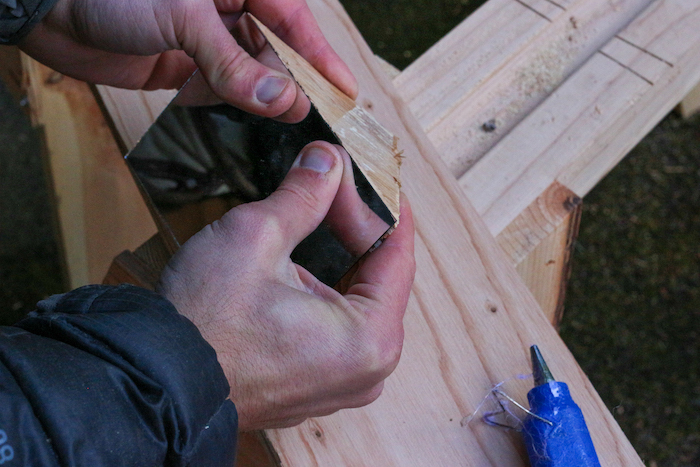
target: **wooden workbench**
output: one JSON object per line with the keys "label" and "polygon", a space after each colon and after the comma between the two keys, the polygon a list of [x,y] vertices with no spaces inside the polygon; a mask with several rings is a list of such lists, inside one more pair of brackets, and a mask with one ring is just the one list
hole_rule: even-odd
{"label": "wooden workbench", "polygon": [[[565,245],[575,227],[577,201],[700,80],[700,8],[691,0],[561,0],[491,0],[391,82],[337,1],[309,1],[326,35],[357,75],[362,91],[358,101],[399,137],[406,156],[403,184],[413,202],[416,217],[418,273],[406,317],[406,345],[400,366],[387,382],[385,394],[371,406],[309,421],[296,428],[266,433],[282,465],[523,465],[523,449],[517,437],[474,421],[462,427],[459,421],[477,408],[492,385],[528,372],[527,346],[538,342],[556,374],[568,381],[587,418],[603,465],[641,465],[639,459],[516,273],[513,264],[530,264],[530,272],[554,277],[538,284],[554,285],[556,293],[564,273]],[[42,105],[52,98],[70,104],[76,98],[67,78],[53,84],[46,71],[27,62],[33,93],[32,110],[46,128],[56,123],[46,115],[62,105]],[[105,91],[105,102],[114,104],[114,118],[128,147],[148,123],[147,112],[134,112],[133,102],[143,102],[144,94]],[[146,239],[155,229],[145,220],[135,227],[131,217],[118,224]],[[511,380],[508,393],[522,401],[531,381]],[[167,99],[160,94],[147,94],[151,118]],[[81,185],[97,167],[79,157],[73,162],[84,169]],[[115,202],[135,210],[135,191]],[[547,291],[539,298],[560,307],[560,295]],[[75,144],[82,149],[82,129],[61,129],[81,136]],[[78,196],[83,204],[93,199],[82,187]],[[129,114],[118,109],[131,98]],[[70,120],[82,111],[68,106]],[[86,258],[106,252],[87,249]],[[83,225],[93,225],[93,219],[83,218]],[[134,249],[138,242],[121,246]]]}

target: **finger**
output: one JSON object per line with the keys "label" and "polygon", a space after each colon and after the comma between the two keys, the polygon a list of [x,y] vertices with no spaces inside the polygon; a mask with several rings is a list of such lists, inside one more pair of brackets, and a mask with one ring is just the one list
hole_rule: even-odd
{"label": "finger", "polygon": [[213,4],[199,5],[178,18],[180,23],[175,26],[176,33],[180,32],[178,40],[183,50],[194,59],[215,94],[227,102],[250,113],[270,117],[277,117],[290,109],[296,100],[297,87],[289,76],[263,65],[249,55],[236,41],[226,28]]}
{"label": "finger", "polygon": [[[332,83],[351,98],[356,99],[358,92],[358,84],[349,68],[333,49],[324,36],[305,0],[249,0],[246,4],[247,9],[265,24],[279,37],[299,53],[315,68],[319,71]],[[224,4],[225,0],[218,0]]]}
{"label": "finger", "polygon": [[[311,105],[310,101],[295,80],[294,82],[296,89],[296,98],[290,109],[278,116],[274,119],[280,121],[287,123],[299,123],[308,115]],[[255,58],[264,65],[272,69],[283,73],[293,79],[290,73],[269,44],[266,44]]]}
{"label": "finger", "polygon": [[353,284],[349,288],[345,298],[367,310],[380,310],[380,312],[370,316],[371,319],[396,321],[400,322],[408,300],[415,273],[414,242],[414,227],[412,214],[407,197],[402,192],[400,200],[401,204],[400,223],[394,232],[384,241],[380,247],[368,256],[355,275]]}
{"label": "finger", "polygon": [[279,225],[279,231],[283,236],[281,248],[288,254],[323,221],[336,194],[342,174],[342,160],[336,148],[330,143],[319,141],[309,144],[302,150],[279,188],[266,199],[261,202],[262,208],[275,218]]}
{"label": "finger", "polygon": [[336,146],[343,159],[343,174],[338,192],[325,220],[336,237],[350,253],[356,256],[361,256],[368,251],[389,228],[388,224],[381,219],[360,197],[355,182],[351,158],[342,146]]}

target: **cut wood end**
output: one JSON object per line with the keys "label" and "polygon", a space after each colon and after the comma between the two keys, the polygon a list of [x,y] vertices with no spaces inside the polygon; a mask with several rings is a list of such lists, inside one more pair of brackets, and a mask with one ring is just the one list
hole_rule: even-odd
{"label": "cut wood end", "polygon": [[331,128],[349,154],[375,191],[380,197],[398,224],[400,213],[400,168],[402,161],[402,152],[398,148],[398,138],[387,131],[369,114],[360,107],[356,107],[342,117]]}
{"label": "cut wood end", "polygon": [[317,70],[295,51],[280,39],[255,17],[248,14],[296,81],[331,129],[382,200],[396,221],[394,226],[398,225],[399,216],[400,168],[403,156],[398,147],[398,138],[387,131],[368,113],[330,82]]}

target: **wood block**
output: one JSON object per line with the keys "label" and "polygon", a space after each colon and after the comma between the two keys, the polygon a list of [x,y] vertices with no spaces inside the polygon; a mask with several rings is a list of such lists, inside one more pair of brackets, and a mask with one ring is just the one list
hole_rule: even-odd
{"label": "wood block", "polygon": [[497,236],[496,240],[515,265],[519,274],[540,305],[547,317],[557,328],[562,318],[567,283],[570,273],[573,246],[577,237],[581,211],[581,199],[556,181]]}

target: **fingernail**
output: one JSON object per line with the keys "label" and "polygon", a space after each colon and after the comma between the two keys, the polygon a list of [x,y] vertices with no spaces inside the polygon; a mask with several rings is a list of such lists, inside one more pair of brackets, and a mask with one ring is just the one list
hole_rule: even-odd
{"label": "fingernail", "polygon": [[300,167],[310,169],[324,174],[330,171],[334,164],[336,159],[333,154],[323,149],[316,147],[310,147],[300,154],[298,164]]}
{"label": "fingernail", "polygon": [[256,89],[256,98],[262,103],[269,104],[279,97],[279,96],[285,88],[289,81],[288,79],[272,76],[268,76],[260,81]]}

